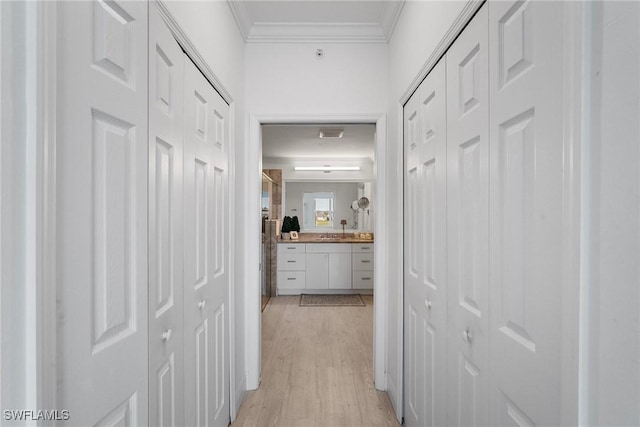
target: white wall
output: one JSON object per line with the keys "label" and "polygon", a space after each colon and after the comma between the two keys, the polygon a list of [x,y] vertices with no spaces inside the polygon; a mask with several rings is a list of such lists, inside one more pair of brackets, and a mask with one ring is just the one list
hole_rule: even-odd
{"label": "white wall", "polygon": [[[230,153],[230,178],[236,177],[231,190],[230,200],[232,211],[243,212],[243,198],[234,196],[244,186],[243,177],[244,140],[245,136],[244,108],[245,91],[244,72],[245,68],[244,43],[227,2],[221,1],[204,2],[200,1],[165,1],[169,10],[233,99],[232,112],[234,119],[233,135],[235,142],[234,147],[235,151]],[[244,266],[241,264],[244,252],[242,235],[244,227],[230,223],[230,229],[236,230],[232,241],[235,264],[231,278],[233,289],[232,295],[234,307],[235,342],[231,342],[235,349],[235,385],[236,409],[241,402],[242,394],[246,389],[245,314]]]}
{"label": "white wall", "polygon": [[589,304],[583,307],[586,322],[580,326],[586,330],[586,374],[582,386],[587,394],[583,402],[586,419],[580,420],[583,425],[640,425],[640,131],[640,6],[638,2],[620,2],[606,1],[591,4],[593,32],[590,36],[591,68],[587,73],[591,102],[587,99],[589,114],[585,118],[588,127],[585,140],[588,160],[585,164],[584,192],[587,224],[583,238],[583,269],[585,273],[582,285],[589,294]]}
{"label": "white wall", "polygon": [[402,412],[402,408],[396,407],[401,403],[402,389],[402,339],[403,335],[402,322],[402,269],[403,265],[402,242],[402,190],[402,105],[398,102],[411,85],[434,50],[467,2],[452,0],[450,1],[406,1],[389,44],[390,80],[387,160],[390,166],[389,178],[387,182],[388,205],[397,207],[390,211],[387,219],[389,240],[388,245],[393,249],[390,253],[395,255],[389,260],[388,267],[389,286],[388,293],[388,313],[387,326],[390,341],[387,346],[388,384],[392,402],[397,412]]}
{"label": "white wall", "polygon": [[[246,45],[246,89],[247,111],[256,114],[334,115],[346,113],[384,113],[387,109],[388,65],[388,46],[383,44],[338,44],[316,43],[256,43]],[[315,57],[316,48],[324,49],[325,57],[320,60]]]}

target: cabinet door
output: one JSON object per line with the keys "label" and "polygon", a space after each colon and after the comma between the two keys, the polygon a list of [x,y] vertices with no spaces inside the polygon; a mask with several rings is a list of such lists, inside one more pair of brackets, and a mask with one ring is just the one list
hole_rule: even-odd
{"label": "cabinet door", "polygon": [[352,274],[351,253],[331,253],[329,256],[329,288],[334,289],[352,289]]}
{"label": "cabinet door", "polygon": [[447,226],[448,268],[447,272],[448,330],[448,403],[448,425],[478,426],[488,424],[489,329],[488,324],[489,263],[488,182],[489,141],[488,68],[488,21],[486,2],[449,50],[447,56]]}
{"label": "cabinet door", "polygon": [[306,289],[328,289],[329,279],[329,254],[325,253],[312,253],[310,254],[306,254]]}

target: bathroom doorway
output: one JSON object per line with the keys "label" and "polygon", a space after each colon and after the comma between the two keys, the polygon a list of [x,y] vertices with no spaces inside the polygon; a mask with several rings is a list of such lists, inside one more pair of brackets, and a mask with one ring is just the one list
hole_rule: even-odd
{"label": "bathroom doorway", "polygon": [[[375,297],[373,301],[374,332],[373,347],[373,375],[376,388],[380,390],[386,390],[387,386],[385,374],[387,331],[383,326],[390,310],[395,310],[394,306],[389,306],[387,302],[387,268],[385,260],[389,258],[387,245],[388,235],[385,219],[389,210],[394,208],[386,205],[386,187],[375,183],[386,183],[388,163],[385,157],[387,132],[385,115],[360,115],[315,117],[309,116],[273,116],[251,115],[249,121],[249,146],[246,152],[246,179],[248,191],[244,195],[244,204],[252,213],[261,209],[262,169],[275,167],[266,163],[264,168],[262,164],[263,125],[305,125],[312,124],[333,125],[370,124],[375,131],[373,147],[375,166],[370,162],[372,180],[371,185],[374,196],[370,199],[370,217],[374,216],[372,237],[376,243],[374,270],[370,276],[374,278]],[[260,264],[260,243],[255,240],[261,236],[261,223],[256,220],[248,223],[245,238],[246,315],[247,371],[247,388],[252,389],[258,388],[261,375],[261,317],[261,310],[256,308],[261,306],[260,278],[261,270],[253,267]],[[287,186],[284,167],[283,172],[283,216],[289,216],[285,211]],[[341,234],[342,228],[341,219],[349,219],[344,217],[337,217],[337,226]],[[335,176],[346,171],[332,171],[328,175]],[[320,166],[325,166],[321,159],[315,158]],[[337,233],[329,233],[329,237],[337,238]],[[345,225],[345,234],[349,230]]]}
{"label": "bathroom doorway", "polygon": [[[375,198],[374,174],[376,124],[307,124],[265,124],[261,126],[262,162],[263,272],[263,300],[266,305],[268,291],[273,290],[272,295],[298,295],[302,293],[337,293],[372,294],[374,287],[374,238],[375,210],[372,202]],[[333,242],[334,246],[318,244]]]}

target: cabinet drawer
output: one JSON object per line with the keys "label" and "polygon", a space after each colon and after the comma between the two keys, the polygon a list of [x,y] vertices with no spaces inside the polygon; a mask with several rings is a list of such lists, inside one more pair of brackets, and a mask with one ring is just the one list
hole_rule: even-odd
{"label": "cabinet drawer", "polygon": [[374,282],[373,271],[353,271],[352,286],[353,289],[373,289]]}
{"label": "cabinet drawer", "polygon": [[279,243],[278,246],[278,255],[282,254],[295,253],[305,253],[305,244]]}
{"label": "cabinet drawer", "polygon": [[301,271],[305,270],[305,254],[292,254],[288,253],[286,254],[282,254],[278,256],[277,265],[278,271]]}
{"label": "cabinet drawer", "polygon": [[372,243],[352,243],[352,252],[355,253],[373,253],[374,251],[374,244]]}
{"label": "cabinet drawer", "polygon": [[373,263],[374,253],[352,253],[352,266],[353,270],[373,270]]}
{"label": "cabinet drawer", "polygon": [[306,249],[307,253],[352,253],[351,245],[343,243],[308,243]]}
{"label": "cabinet drawer", "polygon": [[277,273],[277,289],[305,289],[306,277],[306,273],[303,271],[296,271],[282,272],[283,271]]}

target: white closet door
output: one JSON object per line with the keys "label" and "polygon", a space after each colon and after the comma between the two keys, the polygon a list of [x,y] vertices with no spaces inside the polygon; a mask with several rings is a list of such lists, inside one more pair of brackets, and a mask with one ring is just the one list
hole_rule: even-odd
{"label": "white closet door", "polygon": [[443,58],[430,73],[405,107],[405,180],[407,187],[405,198],[405,243],[407,256],[405,266],[405,381],[405,421],[407,425],[424,426],[445,426],[446,342],[446,296],[446,143],[447,139],[445,62]]}
{"label": "white closet door", "polygon": [[448,267],[448,385],[448,425],[476,426],[488,424],[489,325],[488,320],[489,267],[488,178],[489,143],[488,136],[488,24],[486,3],[478,12],[447,53],[447,147]]}
{"label": "white closet door", "polygon": [[212,193],[213,239],[212,243],[213,254],[211,300],[212,319],[211,340],[213,346],[211,354],[213,361],[213,389],[210,395],[213,417],[210,421],[211,426],[227,426],[230,419],[229,392],[229,311],[228,307],[230,282],[229,271],[229,248],[230,230],[228,226],[230,212],[229,201],[229,173],[228,169],[229,147],[229,106],[217,92],[211,92],[211,108],[209,117],[212,131],[212,162],[213,184]]}
{"label": "white closet door", "polygon": [[185,56],[184,106],[185,110],[184,194],[185,246],[184,296],[185,336],[185,424],[191,426],[229,425],[227,363],[227,348],[225,334],[227,320],[225,310],[227,294],[216,291],[215,286],[229,286],[225,280],[216,282],[216,275],[226,277],[224,270],[216,259],[217,252],[226,238],[220,234],[225,207],[223,190],[225,183],[218,182],[224,172],[214,159],[219,136],[220,118],[226,116],[226,111],[220,112],[220,97],[190,59]]}
{"label": "white closet door", "polygon": [[561,424],[562,386],[561,380],[562,282],[562,222],[563,136],[562,132],[563,8],[563,2],[509,2],[490,3],[491,111],[491,188],[490,192],[491,266],[491,425],[557,425]]}
{"label": "white closet door", "polygon": [[57,230],[58,312],[58,407],[70,410],[70,425],[87,426],[128,425],[147,425],[148,390],[147,361],[147,32],[147,2],[59,2],[60,29],[58,137],[57,142],[57,186],[59,221]]}
{"label": "white closet door", "polygon": [[149,6],[149,146],[149,344],[150,426],[173,426],[184,425],[183,352],[183,193],[183,52],[165,24],[154,6]]}

